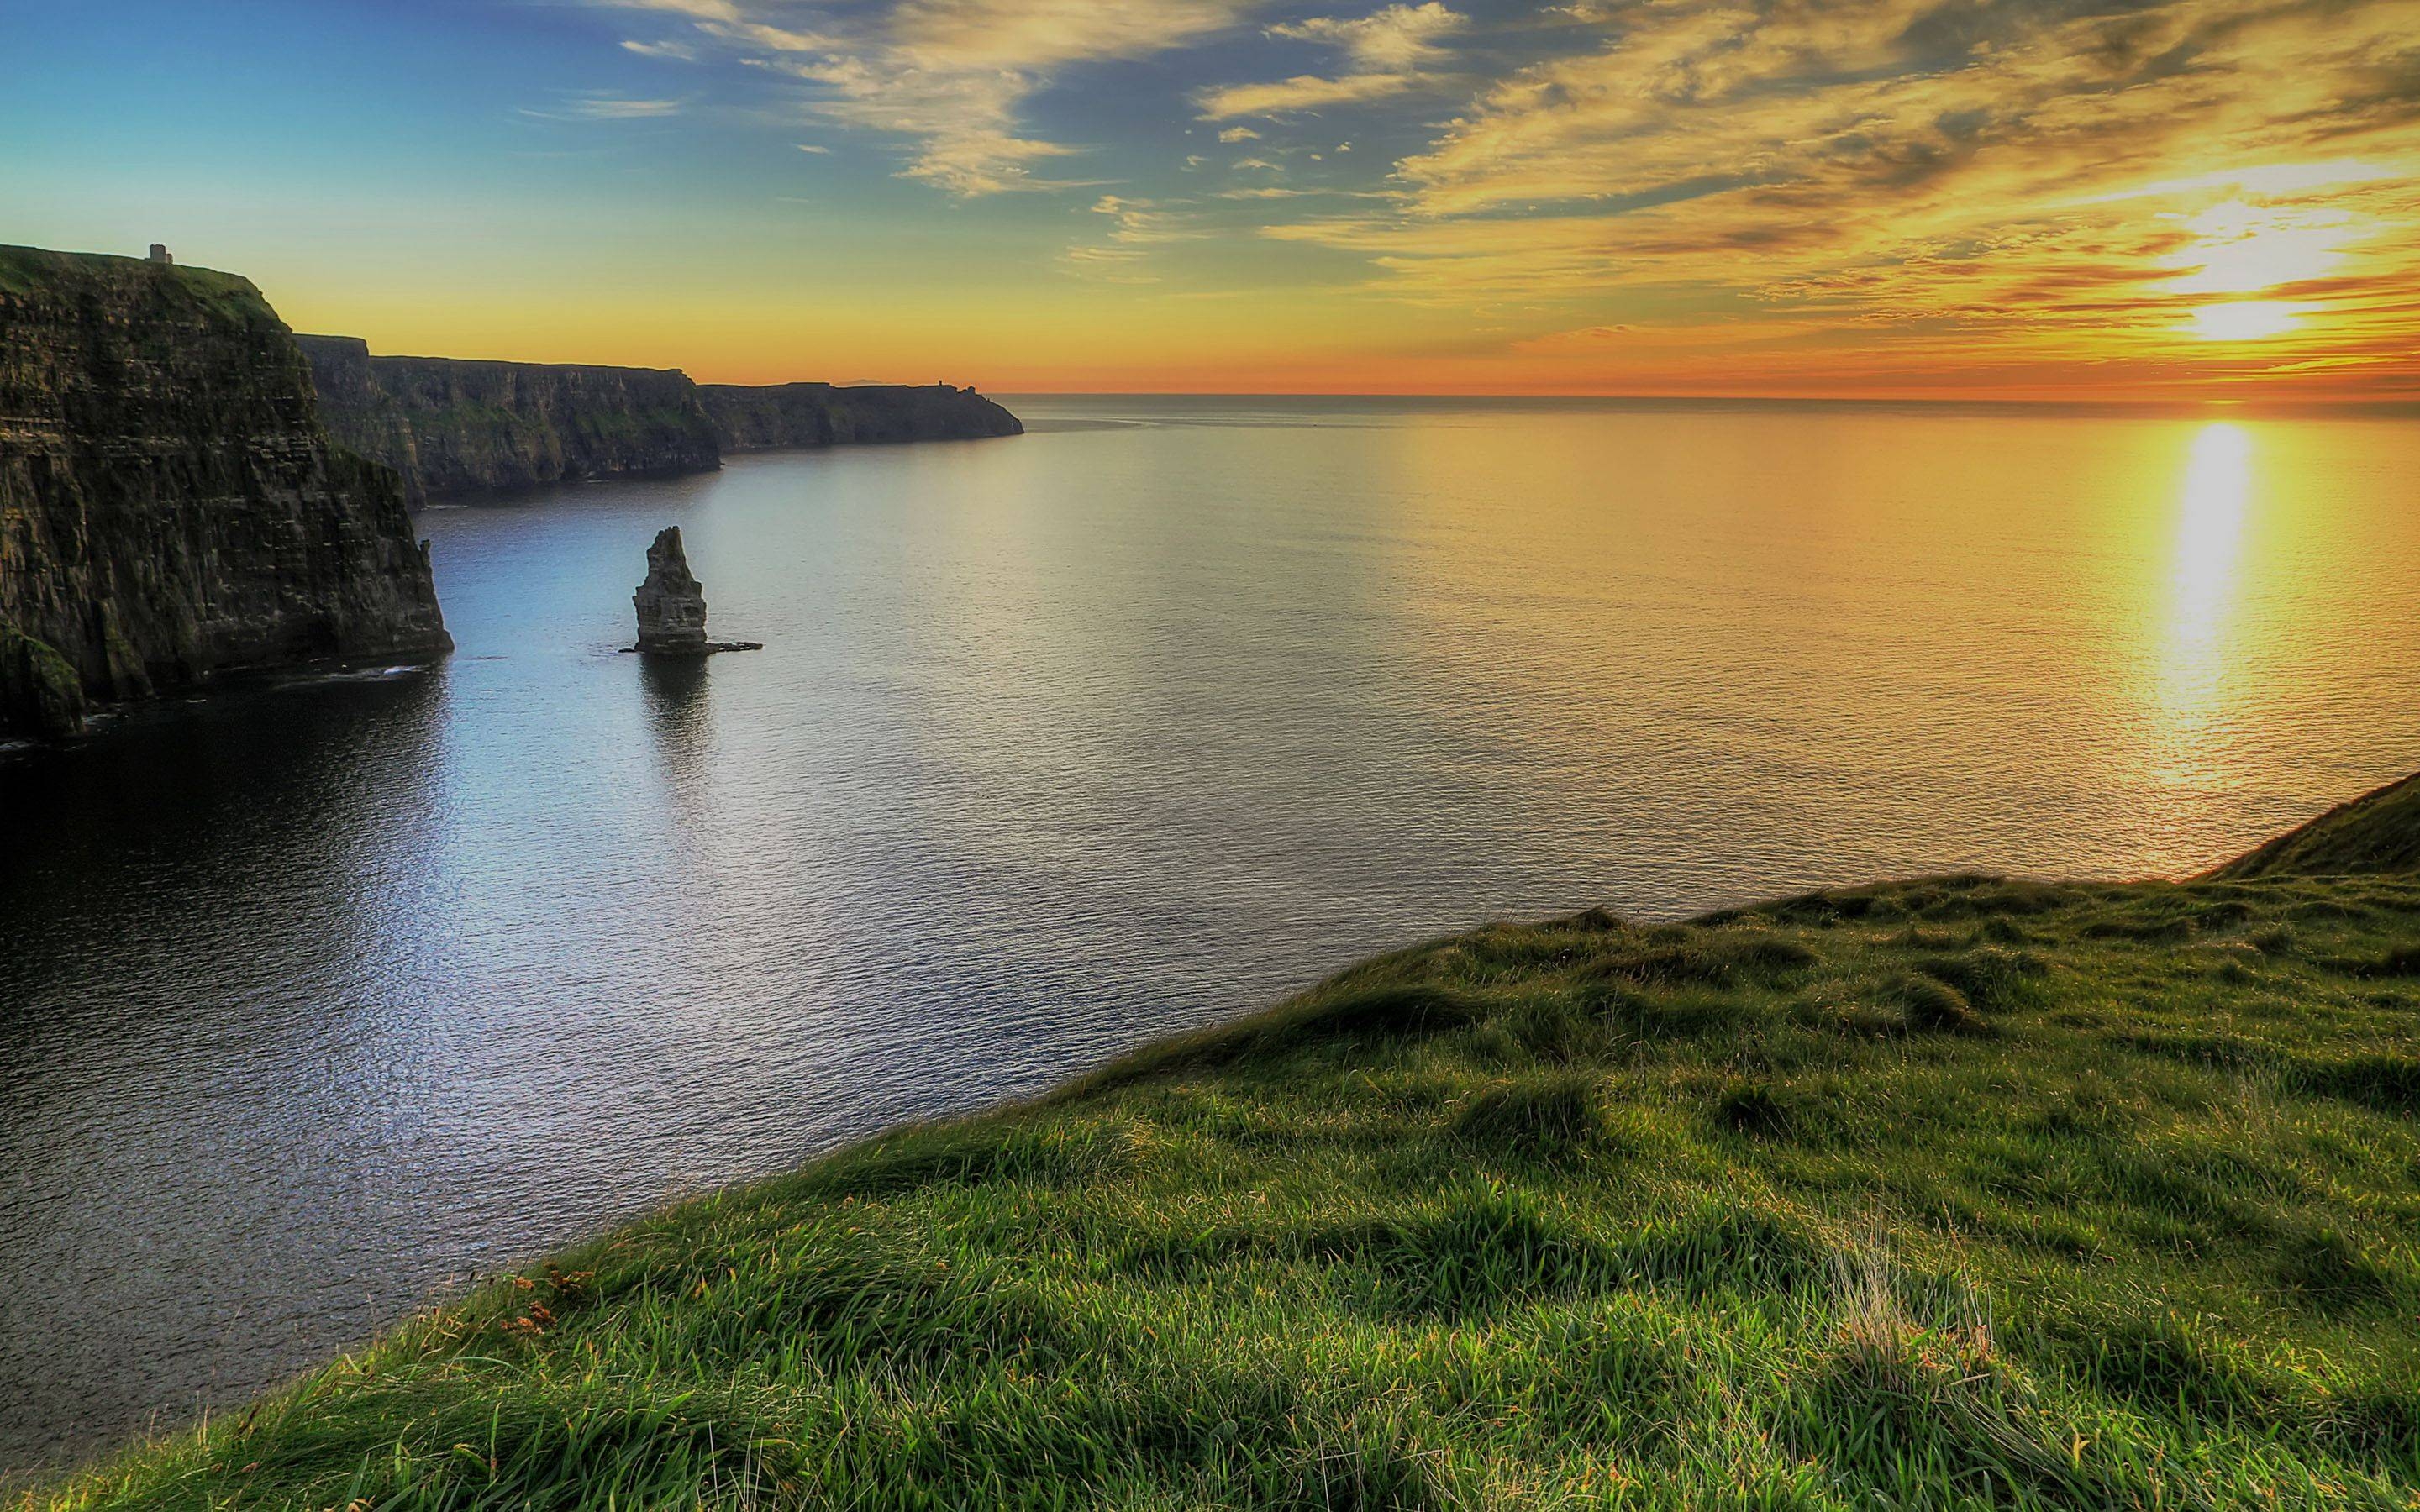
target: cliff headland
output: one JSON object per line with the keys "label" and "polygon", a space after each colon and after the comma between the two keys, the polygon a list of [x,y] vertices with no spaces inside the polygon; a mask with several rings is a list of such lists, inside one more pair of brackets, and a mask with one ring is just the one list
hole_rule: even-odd
{"label": "cliff headland", "polygon": [[1953,876],[1823,890],[1653,926],[1594,911],[1441,939],[1365,963],[1259,1016],[1151,1045],[1034,1103],[887,1135],[779,1178],[677,1205],[489,1286],[283,1391],[35,1496],[46,1506],[900,1506],[2391,1507],[2420,1485],[2420,812],[2391,789],[2209,878],[2118,884]]}
{"label": "cliff headland", "polygon": [[320,422],[310,371],[288,331],[248,280],[216,271],[126,258],[0,247],[0,734],[60,735],[81,729],[86,705],[194,685],[220,671],[346,656],[423,656],[448,649],[426,552],[413,539],[396,477],[332,444]]}
{"label": "cliff headland", "polygon": [[311,363],[329,427],[342,444],[401,473],[408,501],[415,507],[434,499],[499,493],[564,481],[713,471],[728,452],[776,447],[815,447],[869,442],[970,439],[1021,434],[1016,417],[970,389],[799,383],[760,388],[697,384],[675,370],[372,355],[358,338],[305,335],[298,339]]}
{"label": "cliff headland", "polygon": [[922,386],[875,385],[841,386],[816,381],[769,386],[704,385],[698,390],[725,454],[760,449],[1004,437],[1023,434],[1023,424],[1006,409],[970,389],[939,384]]}
{"label": "cliff headland", "polygon": [[357,338],[303,335],[297,339],[309,360],[329,429],[344,446],[401,474],[408,502],[416,507],[432,498],[514,489],[564,481],[710,471],[721,465],[716,437],[690,379],[677,370],[376,356]]}

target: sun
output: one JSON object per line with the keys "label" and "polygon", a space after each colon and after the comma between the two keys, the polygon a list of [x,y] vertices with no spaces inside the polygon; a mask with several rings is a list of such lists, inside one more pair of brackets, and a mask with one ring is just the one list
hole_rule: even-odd
{"label": "sun", "polygon": [[2196,309],[2185,329],[2205,341],[2245,341],[2271,337],[2291,330],[2298,324],[2303,307],[2284,301],[2246,301],[2207,305]]}

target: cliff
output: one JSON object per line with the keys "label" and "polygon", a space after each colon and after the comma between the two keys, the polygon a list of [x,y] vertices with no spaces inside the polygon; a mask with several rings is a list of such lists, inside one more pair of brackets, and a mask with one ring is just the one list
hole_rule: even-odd
{"label": "cliff", "polygon": [[85,701],[125,699],[194,684],[220,671],[338,656],[429,655],[448,648],[425,548],[414,544],[396,477],[331,445],[318,419],[310,372],[291,335],[249,281],[224,273],[121,258],[0,246],[0,733],[62,735],[81,727]]}
{"label": "cliff", "polygon": [[410,504],[446,495],[492,492],[580,479],[713,471],[721,465],[715,432],[687,375],[670,370],[370,355],[366,344],[355,338],[304,335],[298,339],[311,364],[328,427],[342,444],[401,473]]}
{"label": "cliff", "polygon": [[942,384],[918,387],[892,385],[841,387],[827,383],[799,382],[774,386],[704,385],[698,390],[723,452],[783,447],[815,447],[841,444],[1003,437],[1023,434],[1022,423],[1004,408],[973,391]]}
{"label": "cliff", "polygon": [[713,471],[725,452],[766,448],[980,438],[1022,434],[1017,417],[971,390],[937,385],[845,387],[807,382],[764,387],[697,385],[677,370],[376,356],[356,337],[298,336],[311,365],[326,424],[341,444],[402,474],[408,503],[582,479]]}

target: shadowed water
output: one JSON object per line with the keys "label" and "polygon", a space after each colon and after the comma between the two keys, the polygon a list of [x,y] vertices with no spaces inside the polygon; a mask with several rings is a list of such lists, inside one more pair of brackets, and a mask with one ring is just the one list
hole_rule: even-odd
{"label": "shadowed water", "polygon": [[[431,671],[260,687],[132,718],[75,748],[0,761],[0,1469],[78,1453],[301,1370],[444,1290],[695,1186],[776,1168],[892,1122],[1037,1090],[1145,1037],[1258,1005],[1361,954],[1494,918],[1606,904],[1646,917],[1876,874],[1978,869],[2116,875],[2194,871],[2420,763],[2420,424],[2384,421],[2104,419],[1873,409],[1263,401],[1037,400],[1018,405],[1035,433],[1011,441],[745,456],[716,476],[580,487],[423,517],[458,655]],[[680,524],[721,635],[768,641],[764,653],[664,665],[621,655],[647,541]]]}

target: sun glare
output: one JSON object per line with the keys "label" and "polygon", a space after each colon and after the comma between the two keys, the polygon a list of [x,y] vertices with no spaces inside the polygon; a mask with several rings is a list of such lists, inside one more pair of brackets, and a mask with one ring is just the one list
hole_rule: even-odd
{"label": "sun glare", "polygon": [[2183,328],[2205,341],[2249,341],[2273,336],[2293,329],[2299,321],[2302,307],[2286,301],[2256,301],[2208,305],[2195,311],[2190,324]]}
{"label": "sun glare", "polygon": [[2345,259],[2347,244],[2361,237],[2366,228],[2356,216],[2338,208],[2308,208],[2290,211],[2261,208],[2231,201],[2196,214],[2184,223],[2200,239],[2175,259],[2176,265],[2193,270],[2168,285],[2177,293],[2248,294],[2325,275]]}
{"label": "sun glare", "polygon": [[2395,178],[2398,171],[2392,165],[2348,159],[2302,163],[2282,163],[2220,169],[2192,176],[2149,182],[2072,201],[2078,205],[2093,205],[2141,197],[2174,195],[2229,189],[2261,194],[2302,193],[2316,189],[2374,182]]}
{"label": "sun glare", "polygon": [[2194,779],[2201,775],[2198,751],[2222,689],[2229,658],[2226,630],[2235,601],[2242,540],[2254,496],[2254,448],[2250,432],[2236,424],[2218,422],[2203,425],[2194,436],[2186,457],[2170,560],[2168,618],[2159,673],[2159,726],[2166,749],[2158,768],[2173,779]]}

